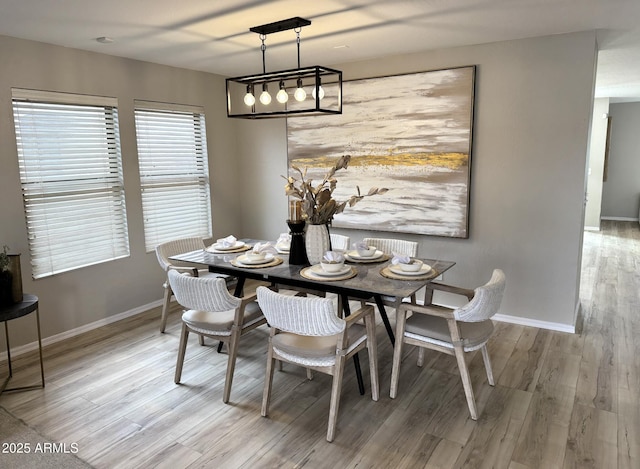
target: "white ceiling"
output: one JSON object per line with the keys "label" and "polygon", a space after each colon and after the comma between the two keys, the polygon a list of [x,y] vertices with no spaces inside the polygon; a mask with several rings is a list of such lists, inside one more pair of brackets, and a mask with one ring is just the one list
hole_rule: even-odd
{"label": "white ceiling", "polygon": [[[301,31],[301,65],[329,65],[402,53],[596,29],[600,49],[596,85],[596,97],[611,97],[613,101],[640,100],[640,0],[293,0],[55,0],[0,0],[0,34],[174,66],[232,76],[262,72],[260,40],[256,33],[249,32],[250,27],[298,16],[313,21]],[[266,71],[297,67],[294,30],[267,35]],[[110,44],[97,43],[96,37],[108,36],[115,41]]]}

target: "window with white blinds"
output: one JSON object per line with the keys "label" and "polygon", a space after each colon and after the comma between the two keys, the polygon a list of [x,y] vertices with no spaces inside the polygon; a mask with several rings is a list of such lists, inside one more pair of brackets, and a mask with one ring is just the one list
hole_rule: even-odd
{"label": "window with white blinds", "polygon": [[33,278],[40,278],[82,267],[128,256],[129,248],[116,99],[18,89],[12,89],[12,100],[21,183],[25,210]]}
{"label": "window with white blinds", "polygon": [[144,221],[146,251],[151,251],[160,243],[179,238],[195,236],[207,237],[211,236],[211,223],[210,194],[208,170],[208,157],[206,143],[205,116],[202,108],[197,107],[135,101],[135,118]]}

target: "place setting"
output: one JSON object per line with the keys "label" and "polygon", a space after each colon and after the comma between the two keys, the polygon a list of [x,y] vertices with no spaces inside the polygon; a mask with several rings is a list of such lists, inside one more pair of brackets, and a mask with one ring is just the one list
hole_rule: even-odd
{"label": "place setting", "polygon": [[324,255],[320,263],[304,268],[300,271],[300,275],[305,278],[312,280],[325,281],[331,281],[346,280],[356,276],[357,272],[353,267],[345,264],[345,258],[342,253],[334,251],[327,251]]}
{"label": "place setting", "polygon": [[276,252],[280,254],[287,255],[290,253],[291,239],[291,234],[287,233],[281,233],[278,238],[275,245]]}
{"label": "place setting", "polygon": [[205,249],[207,252],[217,254],[225,254],[242,252],[250,250],[252,246],[247,244],[242,241],[237,240],[237,238],[232,235],[230,235],[224,238],[217,239],[215,243]]}
{"label": "place setting", "polygon": [[389,265],[385,266],[380,270],[380,274],[386,278],[404,280],[427,280],[436,277],[439,273],[429,265],[418,259],[406,255],[394,253],[394,255]]}
{"label": "place setting", "polygon": [[264,243],[256,243],[250,251],[239,255],[230,261],[231,264],[237,267],[248,268],[263,268],[275,266],[280,264],[283,262],[282,258],[277,256],[278,251],[271,243],[268,242]]}
{"label": "place setting", "polygon": [[370,246],[365,243],[359,242],[361,243],[354,243],[353,246],[354,249],[346,252],[344,257],[348,262],[359,263],[376,263],[383,262],[389,259],[391,257],[373,246]]}

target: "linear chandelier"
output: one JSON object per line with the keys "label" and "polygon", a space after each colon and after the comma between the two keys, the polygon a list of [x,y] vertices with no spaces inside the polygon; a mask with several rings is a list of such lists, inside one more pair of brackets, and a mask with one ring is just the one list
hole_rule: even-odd
{"label": "linear chandelier", "polygon": [[[227,105],[227,116],[233,118],[259,119],[296,115],[308,116],[313,115],[342,114],[342,72],[320,65],[300,67],[300,32],[302,27],[310,25],[312,21],[298,17],[280,21],[250,28],[251,32],[258,33],[261,41],[262,60],[263,72],[259,74],[226,79]],[[267,73],[265,57],[266,49],[265,41],[268,34],[294,29],[296,34],[298,68]],[[276,99],[271,99],[274,92]]]}

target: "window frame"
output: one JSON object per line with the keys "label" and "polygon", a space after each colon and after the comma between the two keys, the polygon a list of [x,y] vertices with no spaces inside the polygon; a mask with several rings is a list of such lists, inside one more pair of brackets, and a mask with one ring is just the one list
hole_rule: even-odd
{"label": "window frame", "polygon": [[16,144],[33,279],[38,279],[130,256],[124,177],[119,125],[118,103],[116,98],[13,88],[11,98]]}
{"label": "window frame", "polygon": [[134,100],[134,112],[140,188],[142,201],[145,248],[147,252],[152,252],[158,244],[175,239],[196,236],[207,238],[211,236],[212,230],[211,192],[206,131],[206,119],[203,107],[186,105]]}

